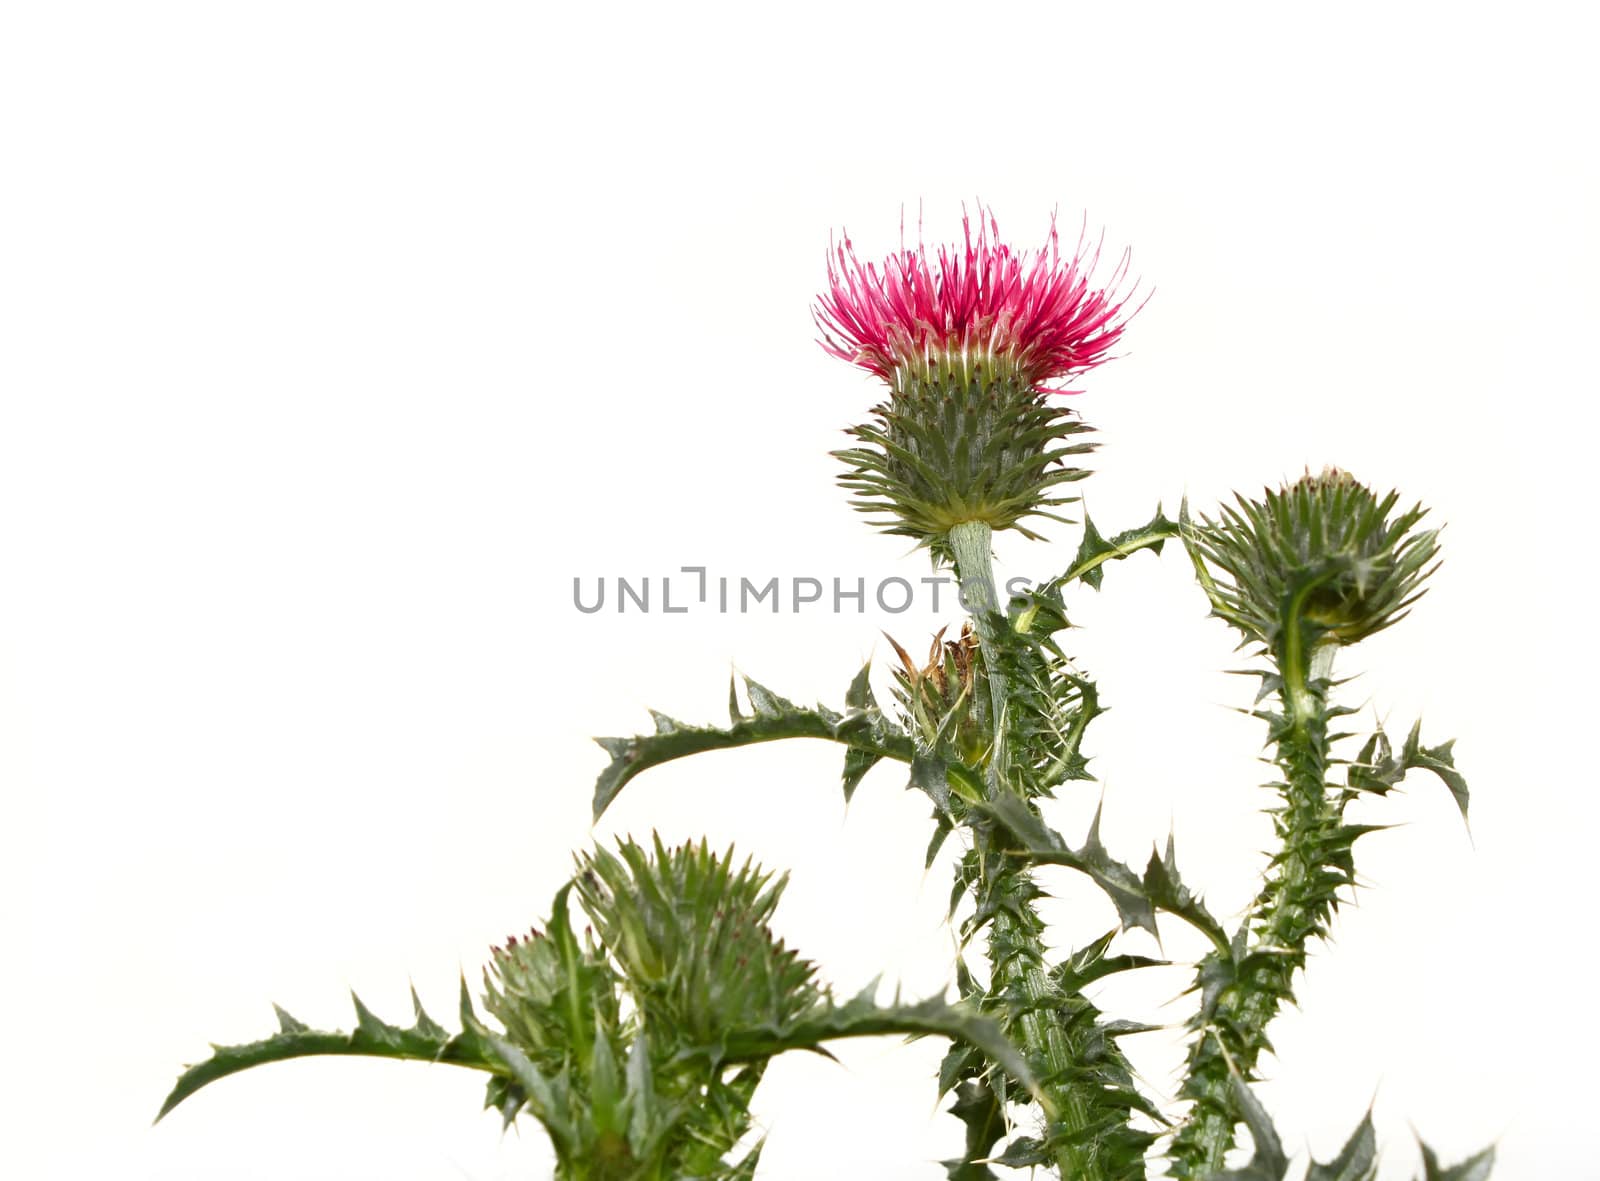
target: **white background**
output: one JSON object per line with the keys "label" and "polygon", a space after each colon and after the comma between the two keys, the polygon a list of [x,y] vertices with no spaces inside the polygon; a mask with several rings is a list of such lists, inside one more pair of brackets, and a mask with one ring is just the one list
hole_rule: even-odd
{"label": "white background", "polygon": [[[1278,1026],[1266,1095],[1291,1148],[1331,1152],[1374,1097],[1391,1179],[1415,1168],[1413,1126],[1453,1158],[1499,1139],[1503,1178],[1592,1177],[1592,689],[1596,99],[1582,5],[1142,5],[846,6],[60,2],[6,5],[0,31],[0,757],[4,1044],[0,1172],[26,1178],[503,1178],[549,1175],[538,1128],[502,1137],[474,1076],[444,1068],[322,1059],[221,1082],[152,1130],[149,1121],[182,1063],[272,1028],[271,999],[317,1025],[348,1025],[352,986],[383,1016],[404,1017],[408,978],[440,1018],[493,942],[540,919],[575,850],[622,832],[711,836],[794,874],[779,925],[845,991],[880,973],[920,996],[948,981],[947,860],[922,873],[927,806],[884,769],[843,808],[833,751],[798,745],[713,756],[641,778],[592,832],[588,791],[605,758],[586,736],[643,729],[647,704],[695,721],[718,718],[732,662],[794,698],[834,700],[886,626],[914,648],[949,614],[579,615],[573,577],[660,575],[691,563],[732,575],[921,576],[927,564],[846,511],[827,452],[878,395],[870,380],[817,350],[808,316],[830,234],[847,225],[864,255],[888,253],[921,203],[931,241],[956,230],[962,199],[988,201],[1012,242],[1041,242],[1052,209],[1130,248],[1150,302],[1075,405],[1103,432],[1087,503],[1108,533],[1188,494],[1198,507],[1330,461],[1431,504],[1447,561],[1413,619],[1353,654],[1347,698],[1402,732],[1420,711],[1429,742],[1452,736],[1475,791],[1470,840],[1442,787],[1422,777],[1369,815],[1401,826],[1359,847],[1364,889]],[[1103,595],[1075,594],[1073,645],[1115,709],[1091,731],[1112,850],[1134,861],[1172,826],[1186,873],[1230,917],[1247,901],[1266,836],[1260,725],[1234,712],[1252,693],[1176,551],[1112,569]],[[881,1041],[777,1065],[760,1097],[769,1177],[938,1178],[960,1127],[932,1107],[934,1044]],[[1181,1021],[1183,966],[1106,995],[1118,1015]],[[1050,877],[1063,946],[1104,931],[1109,908],[1075,880]],[[1005,574],[1052,574],[1076,542],[1064,529],[1053,547],[1002,541]],[[1171,1092],[1178,1034],[1128,1042],[1153,1089]],[[1050,818],[1079,835],[1100,787],[1066,796]]]}

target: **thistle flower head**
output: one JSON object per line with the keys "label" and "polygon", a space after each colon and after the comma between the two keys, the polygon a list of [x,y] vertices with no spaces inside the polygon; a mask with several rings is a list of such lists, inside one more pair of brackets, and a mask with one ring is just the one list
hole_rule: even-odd
{"label": "thistle flower head", "polygon": [[1381,498],[1344,471],[1330,467],[1253,501],[1239,496],[1235,506],[1224,505],[1217,521],[1184,522],[1184,538],[1217,615],[1272,650],[1292,628],[1306,648],[1319,644],[1351,644],[1397,622],[1421,593],[1421,584],[1436,567],[1437,531],[1415,528],[1428,510],[1419,505],[1393,515],[1399,496],[1393,490]]}
{"label": "thistle flower head", "polygon": [[1045,246],[1036,253],[1018,252],[999,241],[996,220],[984,210],[977,219],[964,218],[964,242],[953,247],[903,249],[880,264],[862,263],[848,238],[829,257],[827,287],[814,308],[825,351],[879,376],[890,387],[888,400],[874,408],[872,421],[848,429],[858,444],[836,453],[848,468],[839,481],[853,496],[853,504],[887,532],[914,537],[938,558],[949,558],[947,535],[956,524],[975,522],[1036,536],[1019,522],[1075,499],[1058,494],[1058,486],[1088,475],[1064,460],[1092,449],[1090,444],[1066,440],[1089,429],[1070,410],[1046,400],[1053,382],[1076,376],[1107,360],[1126,323],[1126,253],[1104,286],[1093,281],[1100,250],[1062,256],[1053,222]]}
{"label": "thistle flower head", "polygon": [[1027,387],[1043,391],[1047,382],[1075,376],[1105,361],[1122,333],[1127,295],[1117,292],[1127,275],[1128,254],[1124,253],[1104,287],[1093,284],[1100,248],[1063,258],[1053,218],[1044,247],[1035,253],[1019,252],[1000,241],[994,215],[983,209],[976,219],[963,215],[963,244],[939,247],[932,256],[924,243],[891,256],[880,265],[861,263],[848,236],[834,250],[828,264],[828,289],[819,297],[815,314],[827,353],[862,367],[894,386],[913,376],[926,377],[942,369],[1012,375]]}

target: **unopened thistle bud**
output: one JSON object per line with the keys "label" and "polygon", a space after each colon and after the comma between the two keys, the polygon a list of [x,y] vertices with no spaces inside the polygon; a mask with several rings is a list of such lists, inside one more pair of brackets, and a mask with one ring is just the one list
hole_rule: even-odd
{"label": "unopened thistle bud", "polygon": [[[571,1048],[571,1030],[564,1017],[572,1005],[592,1006],[610,1029],[618,1027],[620,1020],[610,974],[594,980],[585,997],[572,996],[573,981],[566,972],[555,940],[535,930],[520,938],[511,936],[503,947],[493,947],[491,961],[485,972],[485,1007],[503,1025],[508,1039],[537,1063],[544,1065],[559,1065]],[[589,958],[596,959],[596,952],[590,947]]]}
{"label": "unopened thistle bud", "polygon": [[848,467],[840,479],[856,506],[889,533],[914,537],[938,557],[949,558],[948,533],[956,524],[975,522],[1036,537],[1021,522],[1073,501],[1059,489],[1089,474],[1066,461],[1093,448],[1073,438],[1091,428],[1049,396],[1065,392],[1047,384],[1083,373],[1107,360],[1124,327],[1127,296],[1117,292],[1128,274],[1125,254],[1104,288],[1091,283],[1099,251],[1062,258],[1053,223],[1045,248],[1030,256],[1000,243],[994,218],[985,213],[974,226],[965,217],[963,246],[904,249],[879,266],[861,263],[847,238],[829,260],[829,284],[814,310],[825,350],[880,377],[889,386],[890,398],[874,408],[872,421],[849,429],[858,445],[835,453]]}
{"label": "unopened thistle bud", "polygon": [[979,640],[970,623],[964,623],[959,640],[944,640],[945,628],[934,636],[926,663],[920,667],[899,643],[887,636],[901,663],[894,671],[897,697],[908,724],[918,732],[924,744],[931,747],[940,741],[948,741],[960,760],[971,766],[982,766],[988,758],[992,732],[988,721],[989,695]]}
{"label": "unopened thistle bud", "polygon": [[1290,627],[1306,649],[1322,644],[1352,644],[1397,622],[1421,593],[1421,584],[1436,567],[1437,531],[1415,528],[1427,511],[1420,504],[1391,517],[1399,498],[1393,490],[1381,498],[1346,473],[1332,467],[1275,491],[1267,490],[1260,502],[1238,496],[1236,506],[1223,505],[1219,520],[1184,521],[1184,537],[1215,612],[1247,637],[1275,650]]}

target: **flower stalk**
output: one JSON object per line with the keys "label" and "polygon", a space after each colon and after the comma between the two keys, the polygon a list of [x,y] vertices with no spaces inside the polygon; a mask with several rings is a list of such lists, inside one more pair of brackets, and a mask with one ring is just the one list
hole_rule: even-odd
{"label": "flower stalk", "polygon": [[[1293,995],[1293,976],[1305,966],[1309,941],[1325,934],[1337,903],[1336,888],[1347,883],[1349,842],[1342,825],[1343,800],[1326,782],[1330,762],[1328,680],[1311,675],[1308,662],[1286,652],[1280,656],[1282,713],[1274,722],[1277,766],[1282,770],[1282,805],[1273,817],[1279,851],[1249,912],[1250,943],[1241,955],[1236,947],[1228,957],[1212,950],[1198,968],[1203,1007],[1193,1023],[1199,1035],[1191,1048],[1182,1095],[1194,1102],[1169,1151],[1175,1178],[1205,1178],[1221,1171],[1241,1116],[1233,1076],[1253,1079],[1262,1053],[1270,1047],[1266,1027]],[[1331,647],[1318,652],[1331,658]]]}
{"label": "flower stalk", "polygon": [[[986,1009],[1003,1014],[1002,1026],[1020,1046],[1040,1079],[1047,1100],[1046,1116],[1057,1123],[1060,1143],[1053,1160],[1063,1176],[1097,1181],[1091,1146],[1077,1141],[1084,1126],[1084,1103],[1073,1087],[1064,1083],[1076,1061],[1052,1002],[1058,998],[1045,968],[1044,925],[1033,902],[1040,895],[1023,863],[995,846],[991,830],[974,829],[975,849],[981,872],[974,899],[977,913],[992,915],[988,944],[990,979]],[[1010,789],[1005,772],[1004,722],[1010,703],[997,649],[1000,618],[991,554],[992,530],[982,522],[962,522],[949,531],[962,602],[978,635],[992,700],[992,743],[986,779],[991,797]]]}
{"label": "flower stalk", "polygon": [[992,559],[992,529],[978,520],[957,523],[948,533],[947,543],[954,560],[961,603],[968,613],[980,641],[991,699],[990,717],[993,723],[993,743],[988,764],[991,787],[1003,781],[1006,760],[1003,739],[1005,718],[1008,705],[1007,684],[1000,660],[996,660],[997,628],[1001,623]]}
{"label": "flower stalk", "polygon": [[1268,725],[1282,779],[1274,785],[1282,801],[1273,815],[1277,849],[1244,924],[1230,947],[1213,951],[1200,963],[1195,989],[1201,996],[1182,1092],[1192,1105],[1169,1150],[1175,1177],[1200,1180],[1220,1172],[1245,1112],[1238,1082],[1253,1080],[1262,1053],[1270,1048],[1266,1026],[1292,997],[1295,974],[1305,966],[1310,942],[1326,934],[1343,888],[1354,883],[1353,843],[1368,830],[1342,820],[1357,783],[1330,784],[1334,718],[1348,712],[1330,704],[1331,669],[1335,651],[1396,623],[1419,597],[1436,553],[1436,533],[1414,528],[1426,512],[1420,506],[1392,516],[1397,494],[1380,498],[1344,472],[1331,468],[1253,502],[1242,498],[1217,522],[1183,522],[1185,543],[1215,613],[1260,647],[1273,669],[1263,674],[1265,694],[1274,691],[1281,709],[1255,711]]}

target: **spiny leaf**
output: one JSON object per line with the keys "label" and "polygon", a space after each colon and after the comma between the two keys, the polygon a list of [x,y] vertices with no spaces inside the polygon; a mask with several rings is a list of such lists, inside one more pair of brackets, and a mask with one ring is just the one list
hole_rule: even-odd
{"label": "spiny leaf", "polygon": [[214,1046],[211,1057],[186,1069],[161,1107],[157,1122],[199,1089],[219,1079],[259,1065],[303,1057],[325,1055],[360,1056],[447,1063],[507,1076],[510,1072],[473,1029],[449,1036],[417,1006],[415,1023],[409,1029],[387,1024],[376,1018],[358,997],[353,997],[358,1023],[352,1032],[313,1030],[275,1005],[281,1031],[258,1042],[232,1046]]}
{"label": "spiny leaf", "polygon": [[799,708],[794,703],[772,692],[752,678],[745,677],[746,692],[752,708],[758,717],[772,717],[779,718],[795,713]]}
{"label": "spiny leaf", "polygon": [[825,999],[786,1023],[729,1031],[722,1040],[722,1060],[728,1062],[752,1061],[796,1049],[818,1050],[827,1041],[856,1037],[898,1034],[914,1037],[937,1035],[973,1045],[1038,1099],[1040,1092],[1021,1052],[1005,1037],[997,1023],[963,1005],[952,1005],[938,995],[912,1005],[896,1002],[884,1007],[875,1003],[876,981],[843,1005]]}
{"label": "spiny leaf", "polygon": [[[994,1145],[1006,1132],[1005,1108],[994,1089],[981,1079],[975,1077],[956,1086],[956,1101],[948,1111],[965,1124],[965,1150],[962,1158],[942,1161],[947,1171],[947,1181],[994,1181],[996,1175],[982,1161],[988,1157]],[[957,1046],[951,1053],[967,1050],[965,1046]]]}
{"label": "spiny leaf", "polygon": [[1211,1174],[1205,1181],[1282,1181],[1288,1172],[1289,1162],[1272,1122],[1254,1094],[1236,1073],[1232,1079],[1236,1104],[1250,1132],[1254,1145],[1254,1152],[1250,1161],[1240,1168]]}
{"label": "spiny leaf", "polygon": [[1114,859],[1099,840],[1099,810],[1081,849],[1071,849],[1059,833],[1049,827],[1019,797],[1005,796],[983,806],[983,810],[1019,842],[1031,863],[1063,865],[1083,873],[1103,889],[1115,906],[1124,929],[1137,927],[1158,935],[1154,912],[1160,909],[1186,920],[1225,951],[1228,945],[1219,923],[1181,884],[1174,862],[1152,858],[1156,870],[1143,879],[1125,864]]}
{"label": "spiny leaf", "polygon": [[1146,548],[1158,555],[1165,541],[1179,536],[1179,524],[1166,518],[1159,505],[1150,523],[1120,533],[1108,540],[1102,536],[1085,513],[1083,521],[1084,535],[1071,567],[1054,582],[1061,584],[1080,579],[1095,589],[1099,589],[1103,576],[1103,566],[1108,561],[1122,559]]}
{"label": "spiny leaf", "polygon": [[1082,872],[1102,888],[1114,904],[1124,928],[1138,927],[1157,935],[1154,909],[1137,874],[1126,865],[1111,858],[1099,839],[1099,810],[1081,849],[1071,849],[1058,832],[1050,828],[1019,797],[1005,796],[987,805],[987,812],[1018,840],[1032,863],[1062,865]]}
{"label": "spiny leaf", "polygon": [[1167,961],[1131,954],[1109,956],[1105,954],[1110,944],[1121,931],[1120,927],[1112,930],[1071,954],[1051,971],[1051,978],[1066,995],[1079,993],[1086,985],[1109,975],[1139,968],[1164,965]]}
{"label": "spiny leaf", "polygon": [[1433,1150],[1423,1143],[1421,1147],[1424,1164],[1424,1181],[1487,1181],[1491,1173],[1496,1151],[1492,1146],[1450,1167],[1442,1166]]}
{"label": "spiny leaf", "polygon": [[1454,739],[1427,749],[1421,745],[1420,720],[1414,724],[1398,757],[1394,755],[1387,734],[1380,728],[1370,737],[1349,769],[1348,784],[1351,789],[1382,795],[1396,787],[1411,769],[1422,769],[1434,772],[1450,791],[1464,819],[1468,814],[1469,792],[1465,779],[1455,767],[1453,756]]}
{"label": "spiny leaf", "polygon": [[1230,943],[1221,925],[1206,909],[1201,901],[1183,884],[1176,863],[1173,837],[1169,834],[1164,856],[1152,851],[1143,881],[1145,893],[1154,906],[1184,919],[1208,936],[1217,948],[1226,951]]}
{"label": "spiny leaf", "polygon": [[[747,717],[739,711],[736,692],[731,694],[732,723],[727,727],[693,726],[656,714],[657,733],[629,738],[606,737],[595,740],[613,759],[597,779],[594,796],[594,815],[598,819],[629,781],[644,770],[690,755],[790,738],[819,738],[847,745],[845,787],[847,796],[874,763],[885,757],[909,763],[914,755],[913,743],[873,705],[852,708],[844,715],[822,707],[810,708],[797,706],[753,681],[745,679],[753,713]],[[856,695],[861,678],[859,674],[850,691]]]}
{"label": "spiny leaf", "polygon": [[718,1181],[753,1181],[765,1144],[765,1139],[763,1136],[740,1161],[729,1167]]}
{"label": "spiny leaf", "polygon": [[946,813],[936,810],[934,816],[935,830],[929,841],[925,856],[925,868],[931,868],[945,842],[952,830],[952,824]]}
{"label": "spiny leaf", "polygon": [[918,750],[912,759],[909,786],[922,791],[930,797],[941,812],[948,812],[950,805],[950,793],[947,762],[945,758],[933,752]]}
{"label": "spiny leaf", "polygon": [[1330,1163],[1312,1161],[1304,1181],[1375,1181],[1378,1164],[1376,1135],[1370,1109],[1337,1156]]}
{"label": "spiny leaf", "polygon": [[582,1130],[569,1118],[567,1106],[558,1092],[557,1084],[545,1076],[520,1049],[505,1039],[490,1033],[485,1039],[522,1091],[531,1110],[547,1130],[559,1157],[569,1160],[580,1148],[583,1137]]}

